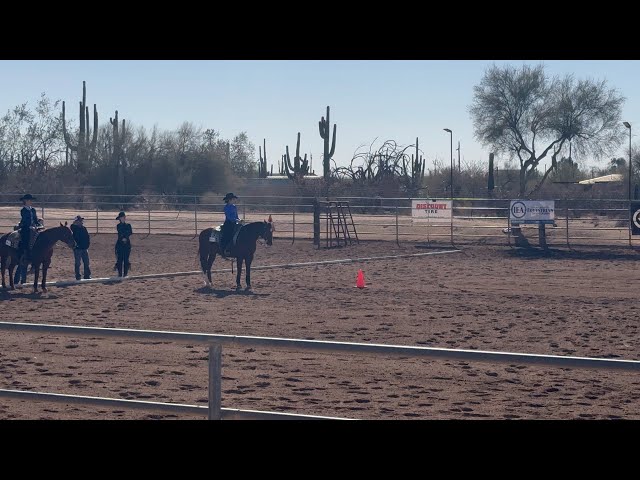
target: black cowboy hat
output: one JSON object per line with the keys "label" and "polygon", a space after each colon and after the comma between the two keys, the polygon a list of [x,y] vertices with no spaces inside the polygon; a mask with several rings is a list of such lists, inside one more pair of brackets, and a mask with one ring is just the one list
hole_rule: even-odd
{"label": "black cowboy hat", "polygon": [[238,199],[238,197],[233,193],[227,193],[223,199],[225,202],[231,199]]}
{"label": "black cowboy hat", "polygon": [[116,218],[116,220],[118,220],[122,217],[125,217],[126,215],[124,211],[121,211]]}
{"label": "black cowboy hat", "polygon": [[85,218],[79,215],[78,215],[74,218],[74,222],[77,221],[78,221],[82,222],[84,219]]}
{"label": "black cowboy hat", "polygon": [[30,194],[24,194],[20,199],[20,201],[31,200],[37,200]]}

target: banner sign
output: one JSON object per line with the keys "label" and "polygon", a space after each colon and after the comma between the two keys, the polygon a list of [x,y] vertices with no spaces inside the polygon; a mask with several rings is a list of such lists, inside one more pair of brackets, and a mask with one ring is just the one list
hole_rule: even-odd
{"label": "banner sign", "polygon": [[423,221],[442,220],[450,221],[452,216],[452,200],[419,199],[419,200],[412,200],[412,220],[419,222]]}
{"label": "banner sign", "polygon": [[632,201],[630,205],[630,215],[631,231],[632,235],[640,235],[640,201]]}
{"label": "banner sign", "polygon": [[512,225],[525,224],[554,224],[554,201],[541,201],[519,200],[512,200],[510,206],[510,222]]}

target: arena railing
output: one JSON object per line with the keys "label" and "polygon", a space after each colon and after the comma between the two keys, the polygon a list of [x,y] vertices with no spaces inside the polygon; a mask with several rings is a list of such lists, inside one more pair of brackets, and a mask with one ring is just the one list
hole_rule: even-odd
{"label": "arena railing", "polygon": [[[411,198],[337,197],[350,203],[360,239],[394,239],[400,245],[400,239],[426,242],[447,240],[456,244],[479,241],[509,244],[505,229],[509,228],[508,212],[509,199],[454,199],[452,220],[448,222],[413,223],[411,219]],[[162,233],[197,236],[202,229],[222,222],[223,202],[202,203],[197,196],[172,196],[173,200],[184,200],[167,205],[158,200],[159,196],[128,196],[121,198],[127,200],[144,199],[131,204],[120,202],[104,202],[89,209],[70,207],[70,198],[78,195],[52,194],[36,204],[47,225],[71,220],[78,214],[86,217],[85,224],[91,233],[115,233],[115,214],[124,207],[135,232],[148,235]],[[556,226],[549,226],[548,245],[614,245],[623,242],[634,245],[631,234],[628,199],[556,199]],[[276,237],[288,237],[292,240],[313,238],[313,198],[290,196],[243,196],[238,205],[240,217],[253,222],[271,215],[277,224]],[[12,195],[2,194],[0,200],[0,229],[8,232],[19,219],[19,206]]]}
{"label": "arena railing", "polygon": [[[435,358],[439,359],[548,366],[564,368],[579,368],[613,370],[640,371],[640,361],[603,358],[578,357],[493,351],[454,349],[414,346],[391,345],[249,336],[110,328],[4,322],[0,322],[0,330],[61,335],[159,340],[192,344],[196,343],[209,345],[208,368],[208,406],[206,410],[209,420],[218,420],[227,418],[248,419],[340,419],[335,417],[289,414],[221,408],[222,369],[222,347],[243,348],[249,347],[270,348],[297,352],[301,351],[328,354],[377,355],[395,358]],[[205,407],[190,405],[138,401],[14,390],[0,389],[0,397],[73,403],[155,409],[178,412],[204,413]]]}

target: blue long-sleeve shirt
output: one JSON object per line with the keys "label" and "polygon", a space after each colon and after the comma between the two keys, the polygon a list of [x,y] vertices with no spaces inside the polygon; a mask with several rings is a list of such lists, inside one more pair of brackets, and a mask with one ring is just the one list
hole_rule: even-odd
{"label": "blue long-sleeve shirt", "polygon": [[224,209],[225,217],[225,221],[227,221],[236,222],[240,220],[238,216],[237,209],[237,207],[233,204],[229,203],[225,205]]}

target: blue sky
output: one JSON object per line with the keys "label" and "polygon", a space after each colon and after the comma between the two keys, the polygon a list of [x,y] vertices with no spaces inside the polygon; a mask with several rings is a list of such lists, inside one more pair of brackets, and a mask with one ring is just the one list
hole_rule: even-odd
{"label": "blue sky", "polygon": [[[486,68],[493,63],[518,65],[544,63],[550,75],[572,73],[579,78],[605,79],[627,98],[623,111],[623,119],[640,128],[640,98],[635,94],[640,76],[640,60],[569,61],[515,60],[510,61],[450,60],[382,61],[328,60],[156,61],[144,60],[6,61],[0,61],[0,113],[26,101],[33,105],[43,91],[52,99],[65,100],[76,118],[77,102],[81,99],[83,79],[87,81],[87,100],[90,105],[97,104],[101,125],[118,109],[120,118],[148,128],[175,129],[186,120],[205,128],[215,128],[227,139],[244,130],[257,148],[266,137],[269,163],[275,163],[288,145],[291,151],[295,146],[297,132],[301,132],[301,152],[313,154],[314,170],[319,171],[323,144],[318,132],[318,122],[325,113],[327,104],[331,107],[331,122],[338,125],[335,158],[341,166],[347,164],[360,145],[392,139],[403,145],[413,144],[417,136],[430,168],[435,157],[448,163],[450,155],[449,135],[442,128],[453,129],[454,150],[460,140],[463,161],[488,161],[488,150],[473,138],[473,127],[467,109],[472,100],[473,88],[480,80]],[[575,158],[587,165],[594,164],[593,159]],[[622,146],[618,156],[627,156]]]}

